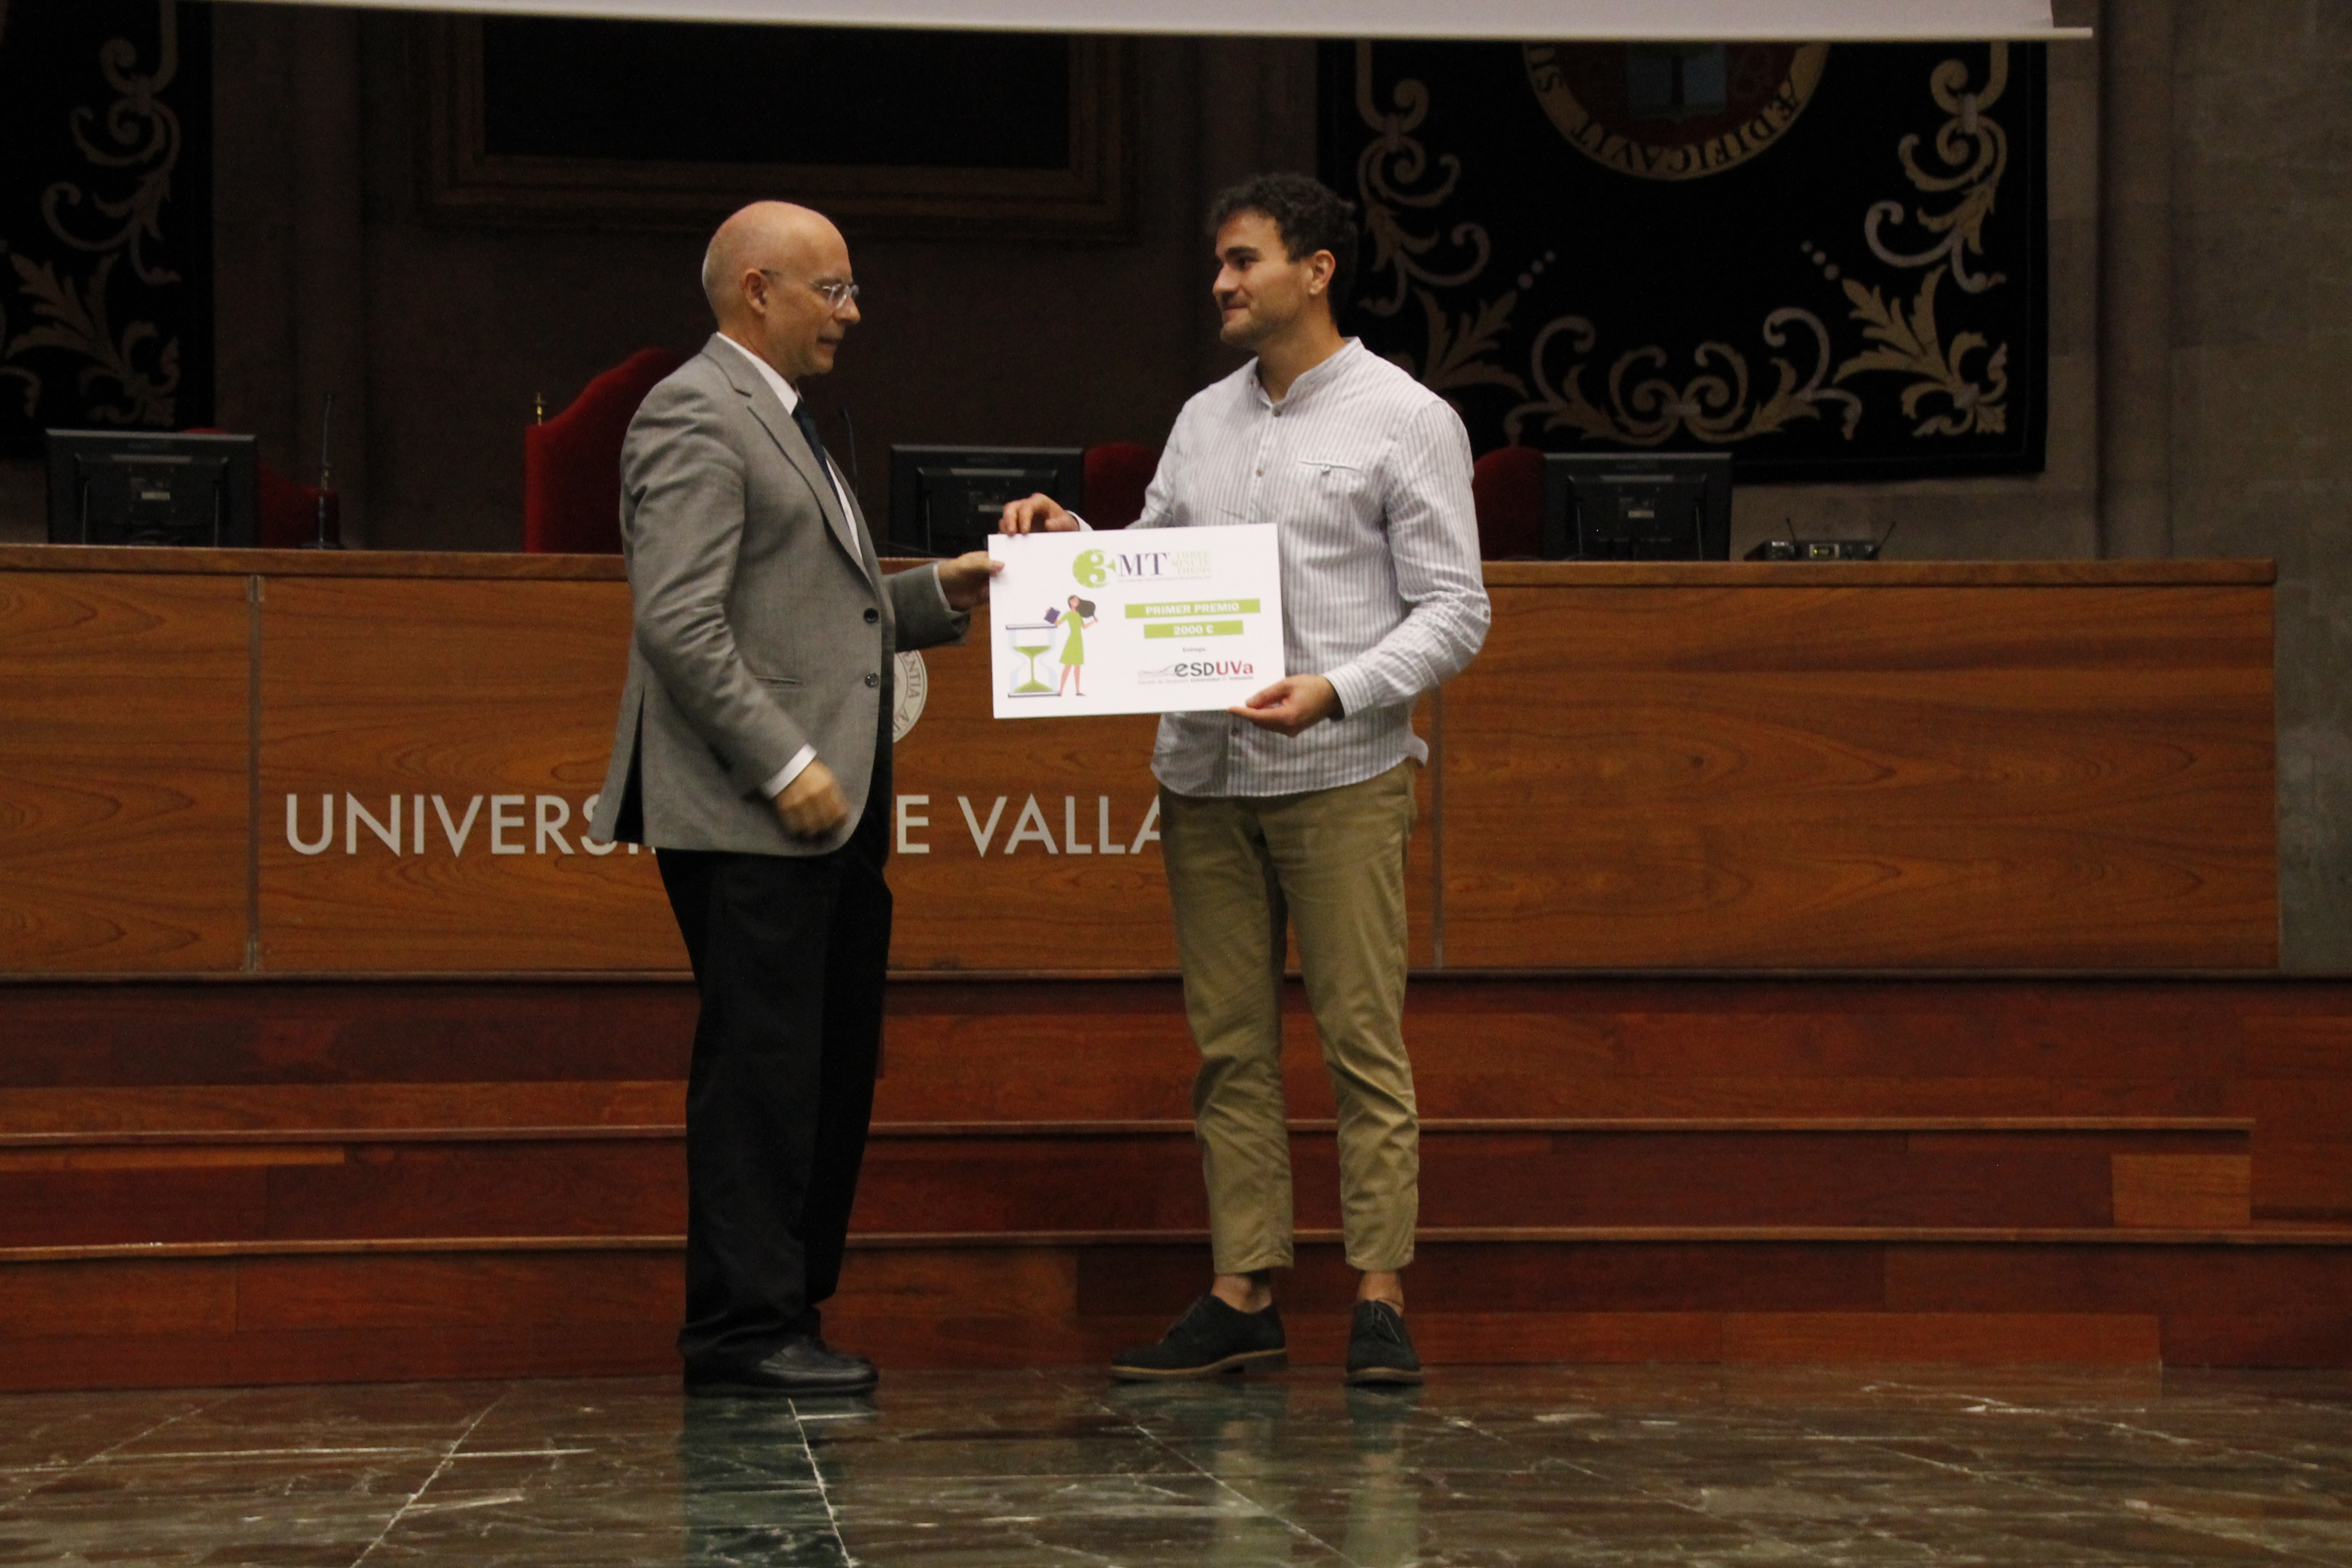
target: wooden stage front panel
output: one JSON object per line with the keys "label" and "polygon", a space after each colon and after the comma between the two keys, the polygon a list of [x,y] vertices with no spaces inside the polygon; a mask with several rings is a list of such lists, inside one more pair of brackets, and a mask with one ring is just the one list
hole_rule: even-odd
{"label": "wooden stage front panel", "polygon": [[1935,584],[1853,586],[1496,584],[1495,631],[1478,662],[1446,689],[1444,942],[1447,963],[1473,967],[2269,968],[2277,952],[2270,589],[2243,584],[2102,585],[2095,580],[2025,586]]}
{"label": "wooden stage front panel", "polygon": [[[1497,619],[1486,654],[1420,714],[1433,748],[1412,872],[1414,962],[1419,968],[2268,969],[2276,956],[2270,567],[2244,563],[1489,567]],[[588,842],[580,829],[602,778],[627,642],[627,591],[610,558],[215,552],[0,548],[0,731],[9,737],[0,780],[0,973],[465,973],[677,969],[683,961],[650,856]],[[1149,718],[993,721],[985,639],[921,656],[922,711],[899,745],[893,806],[898,968],[984,973],[1166,973],[1174,963],[1154,820]]]}
{"label": "wooden stage front panel", "polygon": [[581,829],[604,775],[625,656],[629,606],[624,582],[507,583],[478,580],[298,577],[268,580],[261,597],[258,884],[261,968],[301,972],[684,968],[687,962],[649,855],[586,843]]}
{"label": "wooden stage front panel", "polygon": [[0,972],[212,972],[241,970],[250,964],[251,580],[242,575],[0,572]]}

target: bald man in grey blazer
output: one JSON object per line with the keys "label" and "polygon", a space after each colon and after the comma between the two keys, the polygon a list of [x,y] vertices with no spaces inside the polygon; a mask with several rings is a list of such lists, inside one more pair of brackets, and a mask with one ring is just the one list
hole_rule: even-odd
{"label": "bald man in grey blazer", "polygon": [[687,1105],[688,1214],[686,1313],[678,1342],[689,1394],[782,1396],[862,1391],[877,1381],[872,1363],[825,1344],[819,1309],[836,1285],[872,1103],[891,913],[887,860],[895,653],[960,638],[993,569],[984,554],[884,575],[856,500],[831,463],[795,383],[827,371],[858,310],[845,242],[822,215],[778,202],[739,211],[713,236],[702,278],[719,330],[698,354],[646,395],[623,444],[623,532],[635,613],[629,669],[593,834],[652,846],[701,993]]}

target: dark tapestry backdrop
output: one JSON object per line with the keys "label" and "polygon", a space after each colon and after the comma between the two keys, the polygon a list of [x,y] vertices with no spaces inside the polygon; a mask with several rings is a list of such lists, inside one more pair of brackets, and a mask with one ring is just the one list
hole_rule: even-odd
{"label": "dark tapestry backdrop", "polygon": [[209,7],[161,0],[0,0],[0,456],[38,455],[47,426],[176,428],[209,424],[212,415]]}
{"label": "dark tapestry backdrop", "polygon": [[1729,449],[1743,480],[1919,478],[2040,471],[2043,466],[2046,305],[2042,47],[2003,45],[1513,45],[1388,42],[1322,47],[1322,177],[1360,205],[1368,231],[1347,328],[1455,403],[1480,453],[1514,441],[1554,450]]}

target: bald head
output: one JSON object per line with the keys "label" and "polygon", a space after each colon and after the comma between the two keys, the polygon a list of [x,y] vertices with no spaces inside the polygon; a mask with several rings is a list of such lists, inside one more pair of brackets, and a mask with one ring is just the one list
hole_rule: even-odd
{"label": "bald head", "polygon": [[724,221],[714,234],[707,250],[701,275],[702,285],[714,316],[722,327],[742,308],[745,274],[755,270],[772,269],[808,278],[829,248],[846,259],[845,243],[831,221],[814,209],[779,201],[760,201],[741,208]]}
{"label": "bald head", "polygon": [[836,311],[824,292],[825,286],[853,282],[846,243],[832,222],[815,210],[788,203],[763,200],[740,208],[719,226],[707,249],[700,280],[719,331],[765,359],[789,380],[827,373],[846,327],[860,319],[854,300]]}

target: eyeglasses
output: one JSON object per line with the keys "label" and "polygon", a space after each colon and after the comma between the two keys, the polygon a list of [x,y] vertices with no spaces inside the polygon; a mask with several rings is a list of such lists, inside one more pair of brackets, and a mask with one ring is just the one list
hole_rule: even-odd
{"label": "eyeglasses", "polygon": [[[847,305],[859,300],[860,287],[854,282],[841,280],[807,281],[806,285],[825,299],[831,310],[836,314]],[[761,268],[761,276],[779,280],[784,275],[774,269]]]}

